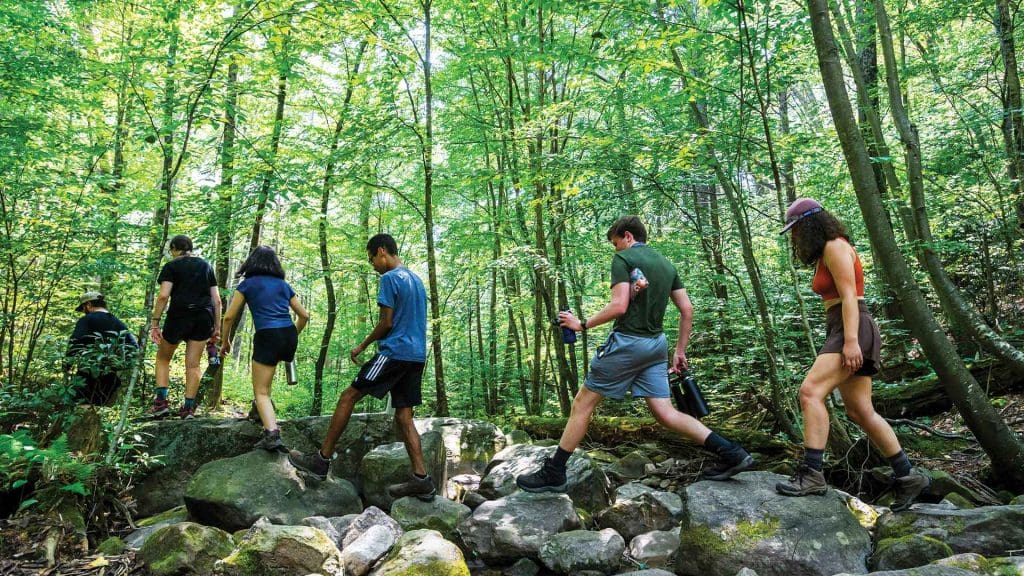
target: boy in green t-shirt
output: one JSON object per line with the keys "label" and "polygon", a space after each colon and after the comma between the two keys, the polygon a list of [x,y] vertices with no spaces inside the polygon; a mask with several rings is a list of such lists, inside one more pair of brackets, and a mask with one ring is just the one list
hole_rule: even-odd
{"label": "boy in green t-shirt", "polygon": [[607,232],[607,238],[615,250],[611,268],[611,302],[594,315],[581,321],[568,312],[559,312],[560,325],[576,331],[583,331],[614,320],[613,330],[604,344],[598,347],[584,385],[574,399],[570,417],[554,455],[546,459],[540,470],[517,477],[516,483],[521,489],[531,492],[559,492],[567,490],[566,462],[585,434],[591,415],[603,398],[622,399],[629,389],[635,397],[644,398],[652,414],[660,424],[690,439],[718,456],[719,462],[702,473],[707,480],[725,480],[753,465],[755,460],[740,446],[713,432],[696,419],[675,409],[670,399],[667,358],[667,341],[663,332],[663,318],[670,299],[680,312],[679,333],[671,368],[672,372],[689,367],[685,353],[692,325],[692,305],[673,265],[665,257],[646,245],[647,230],[637,216],[624,216],[616,221]]}

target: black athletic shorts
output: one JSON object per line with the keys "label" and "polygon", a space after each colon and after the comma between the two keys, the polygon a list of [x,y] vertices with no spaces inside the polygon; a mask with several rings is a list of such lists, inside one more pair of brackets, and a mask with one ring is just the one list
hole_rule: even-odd
{"label": "black athletic shorts", "polygon": [[165,320],[162,331],[164,340],[172,344],[178,344],[184,340],[199,341],[208,341],[212,335],[214,330],[212,312],[205,309],[185,312],[181,315],[173,316],[169,315]]}
{"label": "black athletic shorts", "polygon": [[298,335],[296,327],[293,325],[288,327],[257,330],[254,334],[252,360],[261,364],[275,367],[279,361],[289,362],[293,361],[297,345],[297,339]]}
{"label": "black athletic shorts", "polygon": [[393,408],[413,407],[422,404],[421,384],[425,363],[399,360],[392,359],[378,353],[362,366],[352,386],[361,392],[381,399],[390,391]]}

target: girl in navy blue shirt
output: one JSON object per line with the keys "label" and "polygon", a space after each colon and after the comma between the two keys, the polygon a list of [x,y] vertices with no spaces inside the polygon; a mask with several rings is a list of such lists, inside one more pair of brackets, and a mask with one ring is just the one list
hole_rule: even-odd
{"label": "girl in navy blue shirt", "polygon": [[[284,270],[274,250],[266,246],[261,246],[253,250],[236,274],[245,279],[238,285],[223,319],[222,333],[225,337],[221,350],[222,355],[226,357],[230,351],[231,330],[244,305],[248,304],[255,328],[251,369],[255,404],[264,428],[263,435],[254,447],[270,451],[288,452],[280,436],[270,394],[277,363],[281,361],[290,362],[294,360],[298,335],[308,323],[309,316],[294,291],[285,280]],[[290,310],[294,311],[298,318],[297,324],[292,321]]]}

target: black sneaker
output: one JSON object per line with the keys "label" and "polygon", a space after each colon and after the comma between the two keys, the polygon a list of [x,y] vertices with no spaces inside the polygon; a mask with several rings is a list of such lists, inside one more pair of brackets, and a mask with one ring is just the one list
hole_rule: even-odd
{"label": "black sneaker", "polygon": [[322,480],[326,479],[328,473],[330,468],[330,460],[323,458],[318,450],[310,454],[304,454],[295,450],[288,451],[288,459],[291,464],[298,469],[308,473]]}
{"label": "black sneaker", "polygon": [[893,512],[903,511],[910,507],[919,495],[931,485],[931,479],[928,475],[913,469],[909,475],[899,478],[893,478],[892,488],[894,495],[894,501],[890,507]]}
{"label": "black sneaker", "polygon": [[423,501],[428,502],[434,499],[436,492],[435,487],[429,474],[422,479],[414,475],[408,481],[401,483],[388,486],[387,490],[390,496],[395,499],[409,496],[413,496]]}
{"label": "black sneaker", "polygon": [[280,430],[276,429],[272,431],[264,430],[259,441],[254,445],[254,449],[260,449],[272,452],[276,452],[287,453],[288,451],[281,439]]}
{"label": "black sneaker", "polygon": [[726,480],[739,473],[751,468],[755,462],[754,458],[742,447],[736,445],[732,448],[727,450],[723,450],[719,457],[719,461],[709,467],[704,469],[702,475],[706,480],[722,481]]}
{"label": "black sneaker", "polygon": [[557,466],[552,462],[551,458],[545,458],[543,465],[540,469],[532,473],[518,476],[515,481],[518,487],[525,491],[534,493],[549,492],[565,492],[567,488],[566,468]]}

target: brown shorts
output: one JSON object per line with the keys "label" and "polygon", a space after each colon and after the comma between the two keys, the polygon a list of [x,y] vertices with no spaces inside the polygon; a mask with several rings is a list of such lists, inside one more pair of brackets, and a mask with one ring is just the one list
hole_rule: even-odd
{"label": "brown shorts", "polygon": [[[880,349],[881,343],[881,337],[879,329],[869,312],[864,301],[860,300],[858,304],[860,315],[858,334],[858,342],[863,354],[863,365],[855,374],[861,376],[871,376],[877,373],[881,367]],[[826,339],[818,354],[831,353],[842,353],[845,339],[841,304],[835,304],[826,312]]]}

